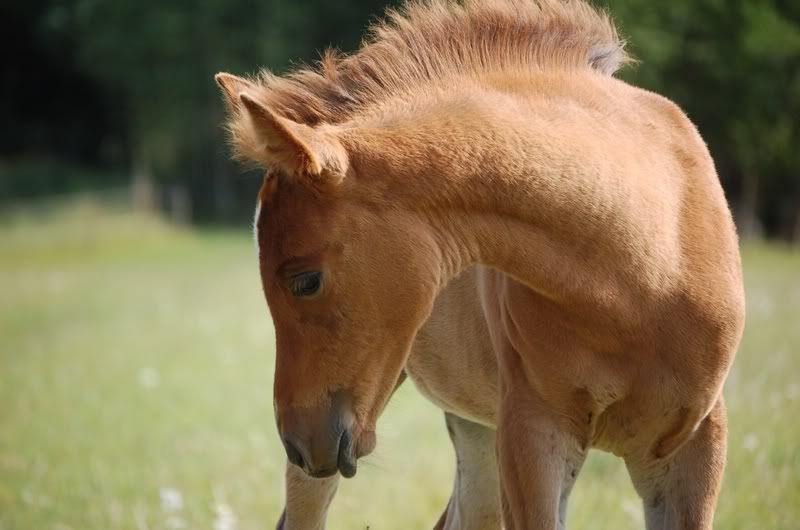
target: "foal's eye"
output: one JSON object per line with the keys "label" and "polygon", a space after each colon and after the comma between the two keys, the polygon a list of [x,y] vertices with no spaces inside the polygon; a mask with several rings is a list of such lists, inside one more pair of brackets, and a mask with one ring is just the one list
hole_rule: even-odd
{"label": "foal's eye", "polygon": [[320,290],[322,286],[322,272],[306,272],[294,276],[290,279],[289,286],[290,290],[295,297],[302,298],[307,298],[316,295]]}

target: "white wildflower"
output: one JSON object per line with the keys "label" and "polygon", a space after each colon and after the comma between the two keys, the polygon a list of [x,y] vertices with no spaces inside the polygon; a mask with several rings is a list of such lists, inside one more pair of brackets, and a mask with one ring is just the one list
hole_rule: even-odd
{"label": "white wildflower", "polygon": [[217,502],[215,506],[216,516],[214,523],[214,530],[235,530],[236,526],[236,518],[230,506],[223,502]]}
{"label": "white wildflower", "polygon": [[146,367],[139,370],[138,375],[138,380],[140,385],[145,388],[154,388],[159,385],[160,381],[159,373],[154,369],[150,367]]}
{"label": "white wildflower", "polygon": [[748,433],[744,438],[742,444],[743,448],[749,451],[754,451],[758,447],[759,443],[759,439],[755,433]]}
{"label": "white wildflower", "polygon": [[184,504],[182,495],[180,491],[174,488],[166,487],[160,489],[160,496],[162,509],[167,512],[174,512],[182,509]]}

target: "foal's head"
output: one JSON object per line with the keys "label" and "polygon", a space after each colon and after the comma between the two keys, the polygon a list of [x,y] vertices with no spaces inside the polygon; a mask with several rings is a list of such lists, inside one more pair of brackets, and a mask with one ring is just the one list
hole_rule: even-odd
{"label": "foal's head", "polygon": [[340,472],[348,478],[356,473],[356,459],[370,452],[375,444],[374,426],[403,368],[417,330],[427,317],[440,282],[435,245],[417,218],[387,201],[374,173],[381,170],[369,161],[351,132],[331,126],[308,127],[277,115],[259,100],[258,92],[245,80],[222,74],[216,77],[228,99],[230,111],[240,119],[232,120],[234,143],[239,152],[267,168],[255,220],[262,284],[276,330],[276,363],[274,400],[277,422],[290,461],[319,478]]}

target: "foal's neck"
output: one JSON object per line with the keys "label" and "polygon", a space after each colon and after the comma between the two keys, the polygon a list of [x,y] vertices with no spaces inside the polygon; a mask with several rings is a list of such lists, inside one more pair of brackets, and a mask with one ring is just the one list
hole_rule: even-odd
{"label": "foal's neck", "polygon": [[376,154],[363,162],[364,180],[378,184],[378,200],[398,202],[411,211],[419,213],[440,243],[444,282],[475,262],[491,266],[521,281],[540,294],[557,302],[592,306],[600,310],[619,298],[620,280],[615,269],[606,266],[610,257],[602,242],[616,221],[609,221],[615,202],[604,176],[613,173],[610,141],[595,137],[596,124],[584,125],[577,122],[587,110],[570,106],[569,99],[564,107],[551,103],[545,107],[505,92],[468,93],[421,109],[405,118],[391,120],[383,126],[363,130],[363,146]]}

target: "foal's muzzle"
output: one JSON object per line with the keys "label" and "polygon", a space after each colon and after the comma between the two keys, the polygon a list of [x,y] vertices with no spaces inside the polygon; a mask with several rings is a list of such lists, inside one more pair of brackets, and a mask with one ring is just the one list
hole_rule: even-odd
{"label": "foal's muzzle", "polygon": [[357,468],[353,430],[354,425],[352,411],[343,404],[348,400],[332,399],[328,405],[312,408],[294,408],[285,410],[280,414],[279,427],[281,436],[289,461],[302,469],[310,476],[316,478],[325,478],[340,472],[344,477],[349,478],[355,475]]}

